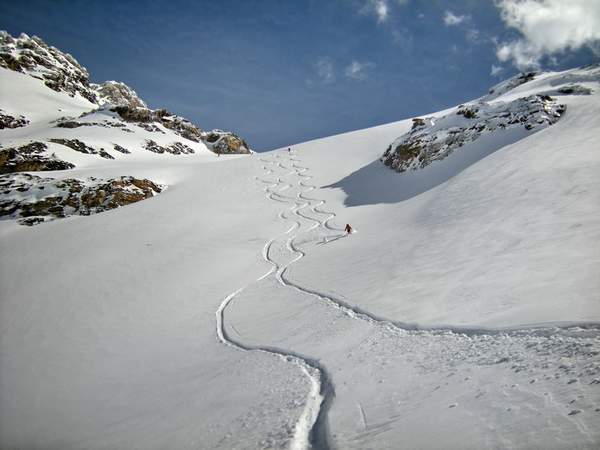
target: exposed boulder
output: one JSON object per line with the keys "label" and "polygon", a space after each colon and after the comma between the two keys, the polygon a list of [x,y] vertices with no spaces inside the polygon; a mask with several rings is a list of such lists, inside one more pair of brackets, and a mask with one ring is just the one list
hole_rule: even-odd
{"label": "exposed boulder", "polygon": [[23,127],[29,124],[30,121],[22,115],[17,116],[19,117],[14,117],[10,115],[6,114],[0,109],[0,129],[4,129],[8,128],[11,129]]}
{"label": "exposed boulder", "polygon": [[0,150],[0,173],[8,173],[30,171],[47,171],[71,169],[75,167],[73,164],[59,159],[53,154],[48,156],[46,144],[39,142],[34,142],[17,148],[9,148]]}
{"label": "exposed boulder", "polygon": [[252,152],[246,142],[238,136],[233,133],[220,130],[213,130],[203,135],[203,140],[209,149],[218,154],[248,154]]}
{"label": "exposed boulder", "polygon": [[12,219],[27,218],[19,223],[26,225],[33,225],[52,218],[62,218],[72,215],[88,215],[98,213],[140,201],[151,197],[162,191],[165,187],[146,179],[140,179],[129,176],[106,180],[94,178],[76,179],[71,178],[59,180],[26,174],[12,174],[0,176],[0,219]]}
{"label": "exposed boulder", "polygon": [[424,119],[413,119],[413,127],[409,132],[395,140],[386,150],[381,158],[382,162],[399,172],[423,168],[435,161],[444,159],[458,148],[476,140],[482,135],[513,127],[522,127],[528,130],[536,130],[554,124],[566,110],[566,106],[558,103],[551,97],[546,95],[535,95],[528,97],[520,98],[510,102],[479,103],[459,106],[456,114],[450,114],[440,117]]}

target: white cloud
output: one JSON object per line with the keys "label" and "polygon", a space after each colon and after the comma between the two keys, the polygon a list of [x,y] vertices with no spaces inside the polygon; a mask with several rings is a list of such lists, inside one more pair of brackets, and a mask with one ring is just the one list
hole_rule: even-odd
{"label": "white cloud", "polygon": [[377,19],[377,23],[384,23],[389,19],[391,12],[392,5],[395,4],[398,6],[403,6],[408,3],[409,0],[366,0],[362,5],[359,11],[361,14],[365,14],[374,15]]}
{"label": "white cloud", "polygon": [[344,73],[347,78],[358,81],[365,81],[368,77],[368,72],[374,65],[373,63],[367,62],[362,63],[357,61],[352,61],[345,69]]}
{"label": "white cloud", "polygon": [[500,10],[502,18],[509,27],[517,29],[523,36],[519,39],[509,42],[503,42],[498,45],[496,54],[499,60],[503,62],[511,61],[516,66],[522,69],[539,66],[540,58],[569,50],[576,50],[586,46],[596,52],[600,51],[600,0],[498,0],[496,4]]}
{"label": "white cloud", "polygon": [[335,72],[333,62],[328,58],[320,58],[315,64],[316,73],[320,80],[325,83],[330,83],[335,81]]}
{"label": "white cloud", "polygon": [[498,66],[493,64],[491,67],[490,75],[492,76],[496,76],[500,74],[504,69],[502,66]]}
{"label": "white cloud", "polygon": [[367,0],[360,10],[361,14],[375,14],[378,23],[383,23],[388,19],[389,11],[389,5],[388,0]]}
{"label": "white cloud", "polygon": [[443,17],[443,20],[446,26],[453,26],[458,25],[462,23],[470,17],[466,15],[456,15],[452,12],[448,10],[446,10]]}

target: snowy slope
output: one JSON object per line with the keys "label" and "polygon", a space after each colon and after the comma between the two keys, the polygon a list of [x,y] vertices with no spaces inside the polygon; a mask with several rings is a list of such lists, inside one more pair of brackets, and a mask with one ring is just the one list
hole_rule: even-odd
{"label": "snowy slope", "polygon": [[[114,160],[53,147],[60,157],[77,164],[74,169],[48,174],[60,178],[136,176],[169,186],[164,192],[147,200],[88,217],[76,216],[24,228],[11,220],[0,221],[0,447],[5,448],[440,448],[597,448],[599,443],[600,377],[599,290],[600,249],[598,176],[599,82],[596,68],[541,75],[484,102],[505,102],[550,91],[567,109],[558,122],[540,130],[489,133],[418,170],[396,173],[379,161],[386,148],[413,127],[410,120],[309,142],[261,155],[217,157],[199,146],[192,155],[153,154],[140,145],[149,133],[166,146],[171,135],[139,129],[130,134],[115,127],[84,126],[59,131],[46,125],[58,114],[77,116],[84,100],[49,91],[33,99],[27,112],[17,102],[12,111],[46,123],[0,131],[0,143],[80,136],[96,148],[109,142],[129,145],[131,154],[112,152]],[[561,86],[576,83],[592,90],[591,95],[558,95]],[[36,91],[26,75],[0,70],[24,85],[20,96]],[[110,111],[102,110],[76,120],[100,123],[113,120]],[[2,90],[0,108],[10,110],[12,91]],[[358,232],[347,237],[341,230],[348,221]],[[455,113],[455,108],[430,115],[436,118]]]}
{"label": "snowy slope", "polygon": [[[388,319],[423,324],[451,324],[469,326],[501,327],[549,322],[596,321],[600,318],[600,249],[598,245],[598,145],[600,122],[598,92],[600,71],[597,67],[543,76],[499,97],[495,101],[511,101],[518,97],[547,92],[577,82],[593,89],[594,95],[557,95],[558,102],[568,105],[565,114],[556,124],[533,134],[521,134],[516,142],[510,128],[485,136],[421,170],[396,174],[375,160],[397,136],[411,129],[409,122],[362,131],[305,144],[295,147],[313,168],[314,185],[334,188],[323,191],[324,199],[353,206],[344,212],[343,219],[353,224],[361,233],[351,243],[346,240],[326,249],[317,246],[309,257],[325,266],[314,279],[308,263],[294,268],[294,274],[312,284],[323,286]],[[344,160],[343,169],[323,164],[324,153],[327,160]],[[348,285],[347,266],[358,268],[351,276],[362,281]]]}

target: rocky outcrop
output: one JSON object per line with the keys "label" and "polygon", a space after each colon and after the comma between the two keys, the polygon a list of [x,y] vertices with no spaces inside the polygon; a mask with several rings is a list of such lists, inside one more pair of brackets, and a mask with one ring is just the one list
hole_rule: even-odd
{"label": "rocky outcrop", "polygon": [[538,73],[539,72],[532,71],[530,72],[523,72],[516,75],[508,79],[501,82],[494,86],[489,90],[488,95],[483,98],[486,100],[491,100],[500,96],[509,91],[530,81],[534,80]]}
{"label": "rocky outcrop", "polygon": [[0,108],[0,130],[3,129],[9,128],[11,129],[23,127],[29,124],[29,120],[22,115],[16,117],[6,114]]}
{"label": "rocky outcrop", "polygon": [[147,108],[139,107],[119,106],[110,109],[115,112],[124,120],[128,122],[133,122],[148,131],[155,132],[163,132],[155,124],[159,124],[166,128],[171,130],[183,138],[196,142],[202,142],[203,132],[188,120],[178,116],[164,109],[152,110]]}
{"label": "rocky outcrop", "polygon": [[5,31],[0,31],[0,67],[28,74],[43,81],[50,88],[58,92],[65,92],[71,96],[80,95],[95,104],[98,100],[96,92],[90,85],[88,72],[69,54],[63,53],[54,47],[48,45],[42,40],[36,36],[31,37],[22,33],[18,38],[14,38]]}
{"label": "rocky outcrop", "polygon": [[381,158],[384,164],[399,172],[423,168],[435,161],[442,160],[462,146],[475,141],[482,135],[514,127],[521,127],[529,131],[543,128],[554,124],[566,110],[566,106],[558,103],[551,97],[544,95],[535,95],[508,102],[498,102],[490,103],[482,102],[459,106],[456,112],[441,117],[413,119],[413,127],[409,132],[394,141],[386,150]]}
{"label": "rocky outcrop", "polygon": [[28,171],[49,171],[70,169],[76,166],[68,162],[61,160],[54,155],[48,155],[46,144],[39,142],[34,142],[17,148],[9,148],[0,150],[0,173],[8,173]]}
{"label": "rocky outcrop", "polygon": [[93,84],[92,86],[97,93],[99,102],[102,105],[124,106],[131,108],[147,108],[146,103],[138,96],[136,92],[124,83],[115,81],[107,81],[101,84]]}
{"label": "rocky outcrop", "polygon": [[74,120],[71,118],[62,118],[58,120],[57,119],[55,127],[60,128],[73,129],[81,127],[91,127],[114,128],[118,128],[122,131],[130,133],[133,132],[127,128],[127,125],[123,123],[118,121],[108,120],[104,120],[101,122],[85,122]]}
{"label": "rocky outcrop", "polygon": [[108,153],[102,148],[100,150],[96,150],[95,148],[88,146],[83,142],[77,139],[71,139],[53,138],[48,141],[55,143],[63,145],[68,147],[80,153],[98,155],[106,159],[114,159],[114,157]]}
{"label": "rocky outcrop", "polygon": [[159,154],[168,153],[176,155],[183,154],[191,154],[195,153],[192,148],[184,144],[179,142],[175,142],[166,146],[162,146],[158,144],[152,140],[146,140],[144,147],[147,150]]}
{"label": "rocky outcrop", "polygon": [[219,130],[214,130],[207,133],[202,137],[205,144],[209,149],[218,154],[250,154],[251,150],[246,142],[238,136],[232,133]]}
{"label": "rocky outcrop", "polygon": [[79,179],[70,178],[59,180],[26,174],[13,174],[0,176],[0,219],[24,219],[20,222],[25,225],[33,225],[49,219],[66,217],[72,215],[87,215],[94,214],[147,199],[162,191],[163,187],[147,179],[140,179],[132,177],[123,177],[105,180],[95,178]]}

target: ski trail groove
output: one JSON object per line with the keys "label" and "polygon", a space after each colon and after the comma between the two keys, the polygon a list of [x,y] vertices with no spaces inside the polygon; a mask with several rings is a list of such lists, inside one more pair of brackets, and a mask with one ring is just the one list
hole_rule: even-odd
{"label": "ski trail groove", "polygon": [[[414,323],[391,321],[337,298],[303,286],[289,279],[286,275],[288,268],[307,254],[295,244],[296,238],[302,233],[321,227],[331,231],[343,231],[328,223],[337,217],[335,213],[316,209],[325,204],[325,200],[309,197],[304,194],[316,190],[316,186],[306,183],[313,176],[305,174],[309,169],[298,165],[300,160],[289,154],[290,168],[281,163],[281,155],[274,155],[276,160],[260,159],[265,175],[270,175],[275,172],[266,165],[272,165],[283,170],[293,169],[281,176],[295,175],[302,178],[297,185],[303,189],[294,198],[282,194],[294,185],[284,182],[280,176],[275,180],[264,180],[254,176],[256,180],[267,185],[264,189],[266,198],[275,202],[291,205],[288,209],[280,212],[278,217],[284,220],[292,221],[290,228],[283,233],[269,240],[264,246],[262,252],[263,259],[272,265],[270,270],[252,283],[230,294],[224,299],[216,313],[217,321],[217,335],[220,341],[229,346],[246,351],[257,351],[271,354],[298,365],[310,381],[311,387],[304,410],[295,427],[294,436],[290,444],[290,449],[330,449],[327,419],[327,413],[336,392],[325,367],[311,357],[280,348],[267,346],[258,347],[246,345],[228,336],[224,326],[226,308],[236,297],[249,286],[274,274],[277,281],[282,285],[313,297],[352,318],[364,321],[392,332],[396,331],[441,334],[453,333],[471,336],[484,335],[504,335],[508,337],[515,337],[524,335],[535,336],[545,336],[563,333],[568,334],[569,328],[600,329],[600,323],[536,324],[502,328],[464,327],[447,325],[435,326],[424,326]],[[288,235],[284,245],[294,257],[288,263],[280,265],[269,256],[274,242]],[[311,217],[301,211],[307,208],[318,216],[326,216],[321,220]],[[315,223],[302,231],[301,219]],[[363,408],[359,405],[364,427],[368,427]]]}
{"label": "ski trail groove", "polygon": [[[310,387],[305,406],[295,426],[290,445],[290,450],[305,450],[311,448],[326,450],[330,448],[326,422],[326,412],[330,403],[330,399],[333,395],[333,387],[329,380],[329,376],[326,370],[317,361],[310,358],[290,351],[269,346],[256,346],[246,345],[229,335],[224,326],[226,309],[235,298],[253,283],[236,290],[223,299],[216,312],[216,332],[218,340],[225,345],[243,351],[255,351],[272,355],[297,365],[309,380]],[[278,193],[290,188],[292,184],[285,184],[279,177],[276,182],[264,180],[254,177],[258,181],[266,184],[265,191],[267,199],[284,203],[291,203]],[[270,270],[255,280],[254,284],[279,271],[279,265],[269,258],[269,251],[277,237],[271,239],[263,246],[262,253],[263,259],[271,264]],[[281,235],[287,235],[300,228],[301,224],[297,221],[293,221],[291,227]],[[297,214],[297,210],[309,204],[302,202],[295,202],[289,211]],[[277,217],[285,220],[285,211],[281,211]],[[274,172],[263,165],[267,175]],[[272,189],[283,184],[283,188],[278,191]],[[259,159],[265,163],[272,163],[267,160]],[[280,162],[279,168],[286,169]],[[296,174],[295,170],[286,175]],[[276,199],[275,194],[284,199]]]}

